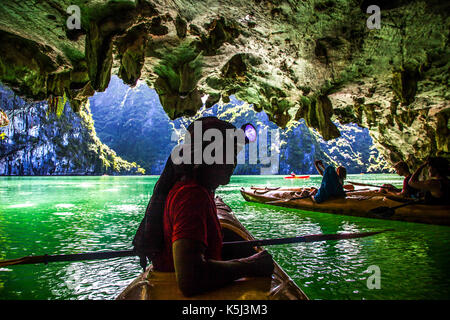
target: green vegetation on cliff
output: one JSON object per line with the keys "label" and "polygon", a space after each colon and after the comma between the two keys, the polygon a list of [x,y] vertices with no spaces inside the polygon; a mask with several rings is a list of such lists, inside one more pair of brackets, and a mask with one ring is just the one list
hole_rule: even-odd
{"label": "green vegetation on cliff", "polygon": [[0,86],[0,108],[5,110],[11,120],[9,126],[1,128],[1,132],[4,133],[4,139],[0,140],[0,175],[80,175],[119,174],[145,174],[145,170],[138,165],[124,160],[111,149],[100,141],[96,134],[91,112],[88,104],[84,105],[78,114],[74,113],[68,104],[63,105],[58,113],[49,112],[49,108],[47,102],[32,103],[26,102],[16,96],[9,90],[4,87]]}

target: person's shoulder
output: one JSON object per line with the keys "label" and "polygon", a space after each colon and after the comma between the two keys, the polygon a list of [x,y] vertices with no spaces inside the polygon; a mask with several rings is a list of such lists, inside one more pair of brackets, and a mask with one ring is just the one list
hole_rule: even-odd
{"label": "person's shoulder", "polygon": [[189,212],[189,216],[203,216],[205,212],[209,211],[211,207],[212,198],[208,192],[207,189],[200,185],[196,184],[185,184],[180,186],[173,196],[171,200],[171,207],[173,212],[184,215]]}
{"label": "person's shoulder", "polygon": [[182,183],[177,186],[176,194],[175,197],[186,198],[188,198],[194,201],[201,199],[203,199],[209,196],[209,193],[207,189],[199,184],[195,182],[185,182],[187,183]]}

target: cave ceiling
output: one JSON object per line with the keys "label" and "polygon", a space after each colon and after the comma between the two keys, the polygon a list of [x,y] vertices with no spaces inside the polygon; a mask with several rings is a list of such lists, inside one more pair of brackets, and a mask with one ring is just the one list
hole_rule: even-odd
{"label": "cave ceiling", "polygon": [[[310,128],[317,129],[326,141],[341,135],[332,121],[353,122],[369,129],[374,140],[389,161],[405,160],[414,165],[431,154],[449,157],[449,57],[450,3],[439,1],[359,1],[354,0],[278,1],[192,1],[187,0],[157,1],[69,1],[0,1],[0,80],[22,97],[33,100],[52,99],[66,97],[75,111],[79,111],[90,96],[107,88],[112,73],[131,86],[143,80],[157,91],[164,109],[171,119],[192,115],[203,105],[202,97],[207,97],[206,106],[228,102],[231,95],[252,104],[257,111],[264,110],[272,121],[282,128],[303,118]],[[375,3],[380,9],[379,28],[368,28],[373,12],[367,13],[367,7]]]}

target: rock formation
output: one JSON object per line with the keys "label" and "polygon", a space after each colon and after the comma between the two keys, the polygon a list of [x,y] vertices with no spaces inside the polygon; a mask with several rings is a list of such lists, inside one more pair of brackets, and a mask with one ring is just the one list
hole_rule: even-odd
{"label": "rock formation", "polygon": [[[388,172],[389,166],[374,147],[368,129],[362,128],[355,124],[342,126],[336,122],[342,137],[327,141],[323,140],[318,132],[307,127],[304,120],[290,122],[285,129],[281,129],[269,120],[265,112],[256,112],[252,106],[231,96],[229,103],[217,104],[209,108],[203,107],[192,117],[184,117],[171,121],[164,111],[156,92],[148,87],[144,82],[139,82],[133,89],[126,85],[116,76],[112,76],[111,81],[105,92],[96,93],[89,101],[96,132],[101,141],[114,150],[123,159],[135,162],[144,168],[147,174],[161,174],[168,156],[178,140],[182,138],[186,127],[196,118],[204,116],[215,116],[232,123],[237,127],[249,122],[255,124],[262,140],[266,131],[268,136],[275,131],[279,132],[277,140],[267,137],[268,148],[279,150],[275,160],[272,174],[288,174],[293,171],[298,174],[318,174],[313,164],[315,159],[321,159],[326,163],[346,166],[349,173]],[[247,150],[247,160],[245,164],[238,164],[234,174],[259,174],[269,166],[264,163],[264,155],[259,154],[257,161],[250,163]],[[256,149],[264,153],[265,149],[260,149],[257,145]]]}
{"label": "rock formation", "polygon": [[47,103],[43,102],[33,103],[28,103],[16,96],[9,90],[0,85],[0,105],[8,115],[11,124],[1,131],[5,134],[0,140],[0,175],[64,175],[141,174],[146,173],[139,165],[122,160],[112,149],[100,142],[96,134],[88,104],[77,114],[73,112],[68,104],[62,106],[61,112],[57,115],[48,111]]}
{"label": "rock formation", "polygon": [[[128,84],[134,86],[138,79],[144,80],[158,92],[164,109],[171,119],[195,113],[202,105],[201,96],[207,96],[208,107],[220,101],[228,103],[230,94],[253,105],[256,111],[264,110],[272,121],[282,128],[303,118],[307,125],[318,130],[326,141],[341,135],[333,120],[368,127],[376,143],[390,161],[405,160],[414,167],[427,156],[438,154],[450,158],[448,89],[449,83],[449,2],[435,0],[423,1],[310,0],[306,1],[270,0],[216,0],[190,1],[186,0],[86,1],[52,1],[11,0],[0,2],[0,80],[21,96],[36,100],[66,96],[75,111],[80,111],[87,98],[97,91],[104,91],[112,74],[116,74]],[[370,5],[379,5],[379,29],[373,28],[378,13],[366,10]]]}

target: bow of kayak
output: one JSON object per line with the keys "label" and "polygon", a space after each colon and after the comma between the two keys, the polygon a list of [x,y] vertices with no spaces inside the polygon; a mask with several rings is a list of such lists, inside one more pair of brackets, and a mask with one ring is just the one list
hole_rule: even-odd
{"label": "bow of kayak", "polygon": [[[185,297],[178,288],[175,273],[171,272],[160,272],[155,270],[151,266],[134,280],[117,298],[119,300],[308,300],[307,296],[302,291],[275,261],[275,267],[272,277],[263,277],[241,278],[222,288],[191,297]],[[231,211],[231,210],[221,199],[216,197],[217,213],[221,224],[224,237],[224,241],[256,240],[239,221]],[[241,245],[224,247],[222,255],[224,260],[239,258],[251,255],[262,250],[262,247],[254,247]]]}
{"label": "bow of kayak", "polygon": [[[241,188],[241,194],[245,200],[251,202],[264,203],[273,202],[272,205],[294,208],[303,210],[345,215],[358,216],[370,218],[386,219],[440,225],[450,225],[450,206],[417,204],[410,205],[396,209],[394,215],[387,217],[380,215],[371,214],[370,210],[379,207],[393,207],[401,204],[405,201],[400,201],[391,197],[386,197],[375,191],[366,191],[360,192],[357,190],[347,193],[345,198],[337,198],[331,199],[319,204],[315,202],[310,198],[302,199],[290,200],[290,198],[297,197],[303,188],[278,188],[252,187],[250,188]],[[272,202],[283,198],[285,201]]]}

